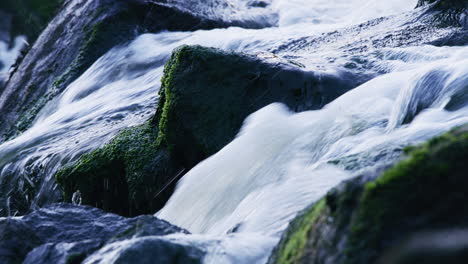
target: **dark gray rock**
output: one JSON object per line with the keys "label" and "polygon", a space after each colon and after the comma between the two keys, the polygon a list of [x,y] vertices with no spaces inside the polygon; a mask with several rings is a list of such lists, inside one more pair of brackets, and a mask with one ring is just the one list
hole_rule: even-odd
{"label": "dark gray rock", "polygon": [[188,233],[183,230],[153,216],[142,216],[134,218],[125,218],[117,215],[109,214],[95,208],[84,206],[77,206],[69,204],[54,204],[31,213],[23,217],[5,218],[0,218],[0,262],[5,264],[22,262],[27,263],[80,263],[70,261],[82,260],[106,244],[131,238],[150,236],[162,236],[175,233]]}
{"label": "dark gray rock", "polygon": [[175,241],[170,239],[159,237],[144,237],[110,244],[89,257],[83,262],[87,264],[106,264],[110,263],[115,264],[124,264],[129,263],[150,264],[156,263],[167,264],[201,264],[205,253],[204,251],[195,247],[178,243]]}

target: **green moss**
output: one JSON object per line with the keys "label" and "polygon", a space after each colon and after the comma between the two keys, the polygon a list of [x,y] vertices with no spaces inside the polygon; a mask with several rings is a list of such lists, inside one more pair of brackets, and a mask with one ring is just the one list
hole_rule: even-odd
{"label": "green moss", "polygon": [[161,80],[161,86],[159,94],[159,99],[160,103],[157,110],[155,120],[159,125],[160,132],[158,136],[158,143],[162,143],[167,145],[171,149],[174,147],[169,143],[167,138],[168,136],[168,131],[170,130],[168,122],[169,122],[169,117],[175,109],[172,105],[174,100],[174,97],[172,93],[174,76],[177,74],[180,69],[179,65],[181,58],[191,47],[184,45],[175,50],[172,54],[170,60],[166,63],[163,76]]}
{"label": "green moss", "polygon": [[413,232],[443,228],[453,228],[465,226],[468,220],[468,214],[464,209],[468,201],[467,189],[468,183],[468,177],[466,177],[466,163],[468,156],[468,133],[457,134],[456,130],[433,139],[420,147],[408,148],[409,157],[384,173],[381,177],[374,181],[366,184],[356,215],[353,221],[348,251],[348,263],[372,263],[382,252]]}
{"label": "green moss", "polygon": [[56,174],[56,182],[63,188],[65,201],[70,201],[73,194],[76,190],[81,190],[83,203],[101,208],[105,210],[125,215],[135,215],[145,213],[153,213],[164,204],[165,198],[156,197],[167,180],[167,177],[173,172],[166,166],[170,165],[169,156],[165,150],[159,147],[156,141],[158,129],[148,122],[142,125],[126,129],[118,134],[113,140],[103,147],[92,152],[84,155],[74,164],[64,168]]}
{"label": "green moss", "polygon": [[284,243],[281,243],[276,254],[277,254],[277,259],[275,263],[282,264],[289,264],[300,263],[301,258],[304,256],[304,251],[308,242],[310,232],[314,227],[319,217],[323,213],[326,208],[326,203],[324,199],[323,199],[318,202],[310,209],[306,211],[306,213],[292,222],[289,230],[292,230],[287,234],[287,238]]}
{"label": "green moss", "polygon": [[[191,167],[219,150],[234,138],[246,116],[256,109],[257,105],[252,102],[256,96],[246,94],[255,90],[249,79],[249,67],[266,67],[250,57],[244,56],[215,49],[198,46],[182,46],[175,50],[165,67],[160,94],[160,101],[165,103],[159,105],[154,121],[159,125],[160,131],[158,142],[167,146],[170,151],[175,154],[186,167]],[[236,76],[231,75],[234,71]],[[264,88],[259,86],[258,90]]]}

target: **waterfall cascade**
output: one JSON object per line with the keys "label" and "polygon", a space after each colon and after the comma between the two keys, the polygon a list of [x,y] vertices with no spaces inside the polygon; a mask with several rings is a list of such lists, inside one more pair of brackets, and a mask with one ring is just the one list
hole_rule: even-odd
{"label": "waterfall cascade", "polygon": [[[339,0],[290,1],[274,0],[266,8],[278,16],[278,27],[259,29],[228,28],[187,32],[163,32],[155,34],[143,34],[127,45],[114,48],[99,59],[82,75],[43,108],[36,117],[32,127],[17,137],[0,145],[0,199],[2,215],[16,215],[14,211],[5,212],[11,203],[8,193],[23,189],[26,184],[39,190],[35,197],[27,197],[33,208],[57,201],[61,195],[52,177],[60,167],[101,146],[124,128],[144,122],[154,113],[163,68],[173,49],[184,44],[196,44],[258,55],[266,53],[293,59],[309,70],[336,73],[344,66],[360,64],[361,69],[376,77],[343,95],[320,110],[295,113],[278,103],[272,104],[249,116],[235,139],[216,154],[202,162],[183,176],[167,205],[154,215],[190,231],[194,235],[178,234],[165,236],[160,239],[203,248],[207,253],[204,263],[265,263],[271,250],[296,214],[342,181],[364,171],[395,162],[405,147],[425,141],[454,127],[468,123],[468,105],[466,101],[468,90],[468,46],[455,47],[423,45],[403,47],[377,47],[357,55],[347,48],[356,36],[352,34],[325,47],[314,49],[313,44],[300,49],[293,45],[312,36],[319,36],[379,17],[390,16],[389,20],[358,37],[386,34],[389,25],[403,26],[409,18],[404,15],[415,7],[417,1]],[[84,263],[110,263],[119,252],[135,241],[129,240],[105,247],[88,258]],[[0,62],[7,66],[12,65],[24,39],[18,38],[13,49],[8,49],[4,43],[0,43]],[[8,66],[0,70],[0,85],[8,71]],[[230,3],[249,8],[243,0]],[[16,182],[16,186],[5,186],[6,182]]]}

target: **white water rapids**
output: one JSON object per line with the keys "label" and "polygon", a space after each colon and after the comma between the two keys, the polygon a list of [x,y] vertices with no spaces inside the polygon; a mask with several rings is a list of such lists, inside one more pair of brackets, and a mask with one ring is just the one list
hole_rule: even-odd
{"label": "white water rapids", "polygon": [[[164,238],[178,243],[192,245],[202,248],[207,252],[205,263],[264,263],[273,247],[292,218],[301,210],[324,195],[329,189],[360,171],[396,160],[405,146],[423,142],[454,127],[468,122],[468,102],[454,103],[454,99],[468,91],[468,47],[436,47],[427,45],[407,48],[389,48],[369,51],[367,58],[375,71],[386,73],[345,94],[320,110],[292,114],[284,105],[272,104],[251,115],[234,141],[187,173],[178,184],[176,191],[166,206],[155,215],[191,231],[194,235],[172,235]],[[114,48],[96,62],[87,71],[41,111],[31,128],[16,138],[0,145],[0,186],[6,175],[19,175],[18,185],[35,184],[33,179],[29,179],[30,171],[41,168],[40,194],[28,198],[40,206],[59,197],[52,177],[59,167],[100,146],[123,128],[141,123],[154,113],[163,66],[174,48],[183,44],[197,44],[255,54],[273,50],[292,39],[328,31],[373,18],[401,13],[413,9],[417,1],[339,0],[276,0],[270,6],[279,14],[279,27],[256,30],[233,28],[191,32],[166,32],[142,35],[127,46]],[[318,63],[327,71],[336,71],[337,66],[321,60],[330,54],[305,51],[294,54],[307,69],[317,69]],[[87,259],[85,263],[111,263],[118,253],[134,242],[130,240],[107,246]],[[337,58],[344,61],[349,58]]]}

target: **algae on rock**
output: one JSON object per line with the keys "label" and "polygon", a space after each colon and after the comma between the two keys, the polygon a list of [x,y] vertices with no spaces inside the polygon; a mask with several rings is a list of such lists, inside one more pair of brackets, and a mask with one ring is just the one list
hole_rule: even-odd
{"label": "algae on rock", "polygon": [[164,205],[172,191],[164,187],[174,173],[169,154],[165,149],[158,146],[156,142],[157,128],[148,122],[142,125],[126,129],[121,132],[105,146],[90,153],[83,155],[76,164],[66,167],[56,174],[56,182],[63,188],[65,201],[70,201],[74,192],[78,190],[82,193],[83,204],[91,205],[123,215],[138,215],[144,213],[153,213]]}

